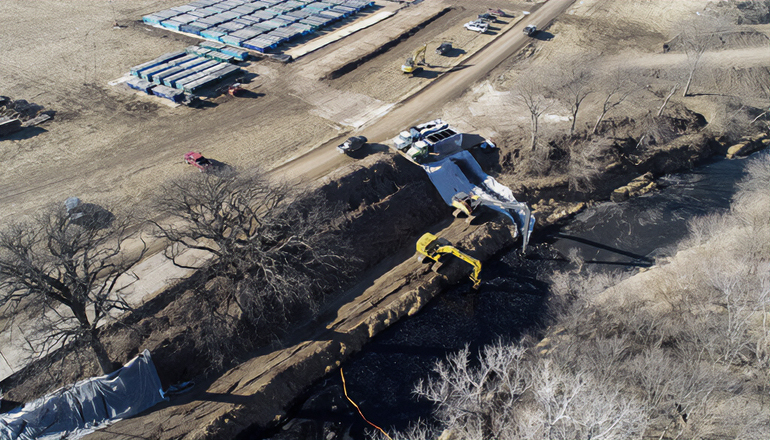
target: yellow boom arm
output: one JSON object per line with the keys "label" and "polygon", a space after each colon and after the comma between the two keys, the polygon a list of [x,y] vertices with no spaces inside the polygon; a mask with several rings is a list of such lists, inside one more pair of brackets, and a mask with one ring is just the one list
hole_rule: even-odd
{"label": "yellow boom arm", "polygon": [[406,59],[405,63],[401,67],[403,73],[413,73],[417,70],[417,66],[421,64],[425,64],[425,58],[426,54],[427,44],[425,44],[417,48],[410,57]]}
{"label": "yellow boom arm", "polygon": [[450,244],[447,240],[441,238],[429,233],[425,233],[418,241],[416,247],[417,252],[437,262],[443,255],[451,254],[473,266],[473,271],[469,278],[473,281],[473,289],[478,288],[481,281],[479,277],[481,269],[481,262],[478,260],[469,256]]}

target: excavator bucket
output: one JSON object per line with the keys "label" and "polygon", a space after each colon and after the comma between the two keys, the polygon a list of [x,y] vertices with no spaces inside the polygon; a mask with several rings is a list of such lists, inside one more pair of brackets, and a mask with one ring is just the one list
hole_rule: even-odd
{"label": "excavator bucket", "polygon": [[445,255],[453,255],[469,264],[473,267],[473,271],[469,277],[473,282],[473,288],[477,289],[481,282],[480,277],[481,265],[480,261],[462,252],[451,244],[448,240],[436,236],[430,233],[426,233],[417,241],[416,248],[417,252],[422,256],[437,262]]}

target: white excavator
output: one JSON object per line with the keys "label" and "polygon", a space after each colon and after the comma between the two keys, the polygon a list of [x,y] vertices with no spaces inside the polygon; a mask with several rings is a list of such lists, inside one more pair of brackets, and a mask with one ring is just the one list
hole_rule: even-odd
{"label": "white excavator", "polygon": [[426,55],[427,43],[416,49],[409,58],[407,58],[405,62],[401,67],[402,72],[411,74],[417,72],[423,68],[418,66],[426,65],[426,61],[425,57]]}

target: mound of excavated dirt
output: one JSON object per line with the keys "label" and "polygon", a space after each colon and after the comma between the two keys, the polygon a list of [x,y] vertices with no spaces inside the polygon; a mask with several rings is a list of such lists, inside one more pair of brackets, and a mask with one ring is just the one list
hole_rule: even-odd
{"label": "mound of excavated dirt", "polygon": [[406,242],[414,238],[420,231],[446,217],[451,213],[451,209],[445,205],[441,197],[422,169],[398,155],[378,154],[366,159],[351,167],[340,171],[331,177],[331,182],[322,187],[321,191],[330,202],[340,202],[345,204],[350,223],[347,228],[347,234],[354,239],[356,245],[354,251],[355,257],[365,262],[366,267],[401,248]]}

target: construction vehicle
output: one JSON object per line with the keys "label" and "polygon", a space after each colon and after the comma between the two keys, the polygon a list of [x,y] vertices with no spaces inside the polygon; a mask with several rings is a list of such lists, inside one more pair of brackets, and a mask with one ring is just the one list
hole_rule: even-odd
{"label": "construction vehicle", "polygon": [[403,131],[393,139],[394,146],[400,151],[406,152],[418,141],[430,138],[433,143],[446,138],[449,133],[447,130],[451,130],[451,135],[457,134],[448,124],[440,119],[436,119],[413,127],[409,127],[409,131]]}
{"label": "construction vehicle", "polygon": [[425,65],[426,63],[425,55],[426,55],[427,44],[424,44],[416,49],[409,58],[407,58],[405,62],[401,67],[402,73],[415,73],[421,69],[420,65]]}
{"label": "construction vehicle", "polygon": [[467,217],[467,222],[470,222],[473,218],[477,207],[482,203],[478,195],[469,195],[464,192],[459,192],[452,197],[452,207],[456,208],[453,213],[454,217],[458,217],[464,213]]}
{"label": "construction vehicle", "polygon": [[526,35],[530,37],[534,37],[537,34],[538,30],[536,26],[531,24],[531,25],[526,26],[523,31]]}
{"label": "construction vehicle", "polygon": [[436,119],[413,127],[410,127],[408,131],[402,131],[393,141],[396,148],[401,151],[406,151],[411,147],[414,142],[418,141],[428,135],[444,129],[448,127],[447,123],[440,119]]}
{"label": "construction vehicle", "polygon": [[338,146],[337,149],[339,153],[351,153],[356,151],[363,147],[368,141],[367,137],[361,136],[354,136],[349,138],[343,143]]}
{"label": "construction vehicle", "polygon": [[229,88],[227,90],[228,95],[233,96],[237,96],[241,95],[244,91],[244,90],[241,83],[237,82],[227,87]]}
{"label": "construction vehicle", "polygon": [[424,261],[425,257],[438,263],[442,263],[442,259],[448,255],[452,255],[470,264],[473,268],[470,278],[473,282],[473,288],[477,289],[481,282],[479,275],[481,270],[481,262],[477,259],[473,258],[451,245],[449,241],[443,238],[440,238],[430,233],[425,233],[417,242],[416,249],[420,256],[420,261]]}

